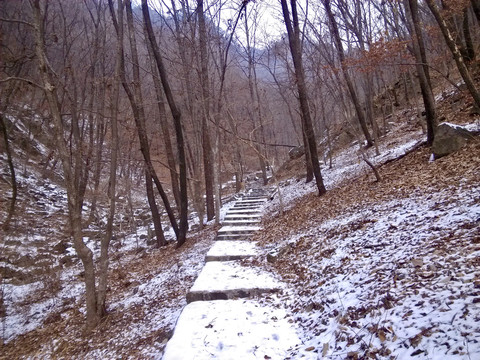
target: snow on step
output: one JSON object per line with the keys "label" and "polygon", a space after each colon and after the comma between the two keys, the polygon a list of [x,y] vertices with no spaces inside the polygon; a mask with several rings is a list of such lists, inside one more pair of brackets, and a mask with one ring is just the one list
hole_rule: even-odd
{"label": "snow on step", "polygon": [[218,234],[215,240],[218,241],[235,241],[246,240],[250,238],[253,234],[220,234],[219,236]]}
{"label": "snow on step", "polygon": [[227,213],[227,215],[238,214],[256,214],[260,215],[263,213],[258,209],[240,209],[230,208]]}
{"label": "snow on step", "polygon": [[252,224],[253,225],[259,224],[261,220],[261,217],[243,216],[238,216],[234,217],[225,217],[222,223],[224,227],[225,226],[228,225],[225,223],[236,222],[247,222]]}
{"label": "snow on step", "polygon": [[234,206],[234,207],[243,206],[247,206],[258,207],[262,206],[265,202],[261,201],[237,201]]}
{"label": "snow on step", "polygon": [[267,293],[276,292],[282,288],[281,283],[274,278],[271,274],[259,270],[261,269],[242,266],[240,262],[236,261],[228,261],[220,262],[217,261],[213,262],[207,262],[187,295],[187,302],[206,300],[222,300],[247,297]]}
{"label": "snow on step", "polygon": [[253,225],[259,224],[259,220],[252,219],[240,220],[235,220],[227,219],[222,222],[223,226],[231,226],[240,225],[244,226]]}
{"label": "snow on step", "polygon": [[208,252],[206,256],[206,261],[223,261],[236,260],[244,258],[258,255],[259,253],[258,247],[250,241],[244,241],[240,240],[238,241],[217,241]]}
{"label": "snow on step", "polygon": [[261,213],[256,214],[256,213],[237,214],[236,213],[232,214],[227,213],[227,215],[223,218],[226,220],[235,220],[254,219],[260,219],[261,217]]}
{"label": "snow on step", "polygon": [[297,347],[301,343],[295,330],[289,322],[285,310],[269,307],[250,300],[227,300],[223,301],[209,301],[190,303],[183,310],[177,322],[173,336],[167,344],[162,360],[173,360],[240,359],[244,360],[263,359],[286,359],[289,349]]}
{"label": "snow on step", "polygon": [[236,202],[238,203],[242,203],[246,204],[248,203],[259,204],[263,204],[267,201],[264,197],[264,199],[258,199],[244,198]]}
{"label": "snow on step", "polygon": [[262,230],[260,226],[223,226],[218,230],[218,234],[241,234],[245,233],[246,234],[250,234],[256,231]]}
{"label": "snow on step", "polygon": [[251,205],[245,204],[247,205],[234,205],[233,209],[243,209],[241,210],[250,209],[258,209],[258,206],[256,205]]}

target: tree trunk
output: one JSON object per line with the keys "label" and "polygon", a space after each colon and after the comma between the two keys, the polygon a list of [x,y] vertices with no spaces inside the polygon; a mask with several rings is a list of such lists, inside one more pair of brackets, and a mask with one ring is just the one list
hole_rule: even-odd
{"label": "tree trunk", "polygon": [[[140,144],[140,149],[144,159],[147,169],[152,177],[161,197],[171,224],[178,238],[179,234],[179,229],[173,212],[170,206],[169,200],[155,171],[151,160],[148,139],[145,126],[145,117],[140,90],[138,59],[134,34],[134,32],[130,31],[130,40],[133,62],[134,82],[134,93],[127,82],[125,71],[123,48],[122,47],[121,74],[122,85],[128,97],[132,110],[136,126]],[[117,34],[119,34],[119,27],[114,17],[113,5],[112,0],[109,0],[109,5]]]}
{"label": "tree trunk", "polygon": [[85,272],[84,280],[86,292],[86,325],[87,331],[93,330],[98,323],[99,319],[97,312],[96,300],[95,269],[92,252],[83,241],[82,221],[81,210],[81,203],[75,186],[76,182],[72,172],[72,163],[67,145],[64,138],[64,130],[57,94],[57,89],[49,70],[45,47],[44,15],[41,8],[40,0],[33,0],[32,4],[35,26],[35,46],[36,58],[43,86],[53,121],[56,144],[63,168],[64,182],[67,193],[68,211],[73,238],[73,244],[77,254],[82,262]]}
{"label": "tree trunk", "polygon": [[175,157],[171,140],[169,127],[168,125],[163,92],[159,77],[158,76],[158,72],[153,59],[153,53],[150,42],[148,40],[148,35],[144,26],[146,42],[150,58],[150,65],[156,96],[157,105],[158,105],[160,127],[162,132],[165,148],[165,154],[167,158],[167,164],[169,169],[173,196],[178,209],[180,206],[180,201],[179,178],[176,166]]}
{"label": "tree trunk", "polygon": [[254,82],[257,79],[254,79],[254,62],[252,52],[252,48],[250,44],[250,36],[248,24],[247,7],[244,7],[244,20],[246,39],[246,47],[248,66],[248,83],[251,106],[248,112],[252,121],[253,129],[251,133],[251,139],[252,145],[257,155],[264,185],[266,185],[268,181],[266,171],[265,157],[263,155],[259,144],[259,133],[262,127],[261,124],[262,123],[259,99],[254,92],[259,89]]}
{"label": "tree trunk", "polygon": [[302,118],[302,127],[303,141],[305,152],[306,177],[306,183],[308,183],[314,179],[313,165],[307,136],[304,127],[303,115]]}
{"label": "tree trunk", "polygon": [[435,102],[433,94],[427,62],[422,31],[419,23],[418,14],[418,5],[417,0],[406,0],[404,5],[407,15],[407,26],[412,37],[413,52],[417,62],[416,67],[426,114],[427,132],[427,144],[431,145],[434,139],[436,124],[436,115]]}
{"label": "tree trunk", "polygon": [[106,227],[104,236],[101,240],[101,252],[99,264],[97,302],[97,315],[99,319],[106,314],[106,299],[109,261],[108,254],[109,245],[111,241],[113,233],[113,224],[115,212],[116,200],[116,188],[117,168],[118,146],[119,141],[118,128],[118,107],[119,99],[120,79],[123,51],[121,42],[123,39],[123,3],[119,0],[118,5],[117,14],[120,33],[117,42],[117,48],[115,70],[115,78],[113,86],[113,91],[110,123],[111,137],[109,186],[108,187],[108,196],[110,201]]}
{"label": "tree trunk", "polygon": [[427,4],[435,18],[440,28],[446,42],[453,56],[459,71],[467,87],[477,106],[480,108],[480,94],[476,88],[475,84],[470,72],[467,67],[464,61],[459,48],[457,44],[456,44],[450,31],[436,4],[431,0],[426,0]]}
{"label": "tree trunk", "polygon": [[[148,200],[152,215],[157,239],[157,243],[161,246],[165,245],[165,240],[160,221],[160,217],[157,205],[156,204],[152,181],[157,175],[151,163],[148,137],[146,133],[146,119],[144,107],[143,97],[141,89],[140,70],[138,58],[132,9],[131,4],[131,0],[126,0],[126,5],[127,23],[129,31],[130,42],[133,71],[133,77],[134,101],[137,107],[137,115],[138,119],[136,122],[140,143],[143,150],[144,156],[150,164],[146,170],[148,174],[146,176],[146,188]],[[164,205],[170,207],[169,204]],[[132,109],[134,106],[132,102]],[[174,222],[176,225],[176,220]]]}
{"label": "tree trunk", "polygon": [[7,127],[4,118],[3,112],[0,112],[0,129],[2,132],[5,145],[5,149],[7,156],[7,161],[10,172],[11,185],[12,189],[12,196],[8,210],[7,216],[2,226],[3,230],[7,231],[10,223],[15,211],[15,207],[17,196],[17,184],[15,172],[15,168],[13,162],[12,156],[9,143]]}
{"label": "tree trunk", "polygon": [[207,45],[207,35],[204,12],[203,0],[197,0],[197,11],[199,31],[200,59],[201,65],[200,78],[202,93],[202,138],[203,156],[204,172],[205,186],[207,221],[213,220],[215,214],[214,197],[213,160],[214,162],[208,124],[208,120],[210,116],[210,99],[209,83],[208,68]]}
{"label": "tree trunk", "polygon": [[472,7],[476,18],[477,18],[477,21],[480,25],[480,0],[471,0]]}
{"label": "tree trunk", "polygon": [[469,7],[465,8],[465,9],[463,13],[463,21],[462,25],[463,29],[463,33],[465,41],[465,47],[466,57],[465,61],[469,64],[475,60],[475,50],[472,38],[471,36],[469,20]]}
{"label": "tree trunk", "polygon": [[317,146],[309,107],[307,91],[303,66],[301,48],[299,34],[299,25],[296,4],[296,0],[291,0],[292,20],[291,20],[286,0],[281,0],[282,10],[288,34],[290,48],[294,65],[295,71],[298,96],[306,137],[308,141],[308,147],[310,151],[312,165],[319,195],[324,195],[326,191],[320,169],[318,157]]}
{"label": "tree trunk", "polygon": [[147,197],[152,216],[157,245],[159,247],[165,246],[167,242],[166,241],[162,227],[161,220],[158,208],[155,199],[153,188],[153,183],[152,178],[148,171],[149,170],[145,170],[145,178]]}
{"label": "tree trunk", "polygon": [[177,243],[177,247],[183,245],[186,239],[186,235],[188,228],[188,205],[187,182],[185,147],[183,137],[183,133],[181,121],[181,112],[177,107],[170,86],[165,68],[156,41],[151,22],[147,0],[142,0],[142,8],[143,16],[149,40],[151,44],[154,57],[158,69],[165,94],[174,120],[174,124],[177,140],[177,148],[179,159],[180,181],[180,223],[178,228]]}
{"label": "tree trunk", "polygon": [[323,5],[324,5],[331,28],[331,33],[336,47],[342,70],[345,79],[357,116],[359,122],[363,133],[367,142],[367,146],[369,147],[373,145],[373,141],[369,132],[368,129],[364,112],[362,108],[352,81],[345,64],[345,55],[337,23],[331,9],[330,0],[322,0]]}

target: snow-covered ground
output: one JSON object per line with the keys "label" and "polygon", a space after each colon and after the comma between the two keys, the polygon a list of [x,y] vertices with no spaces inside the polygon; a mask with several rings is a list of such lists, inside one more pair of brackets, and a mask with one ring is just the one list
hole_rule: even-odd
{"label": "snow-covered ground", "polygon": [[[285,216],[278,215],[278,199],[268,207],[270,216],[264,223],[265,234],[260,237],[266,252],[275,255],[274,267],[290,285],[290,291],[280,302],[289,306],[301,328],[301,338],[307,348],[322,356],[335,359],[351,358],[408,359],[480,359],[480,208],[479,145],[474,143],[457,154],[429,163],[426,149],[414,153],[404,162],[380,169],[385,179],[379,184],[373,183],[373,176],[358,178],[347,177],[348,185],[334,189],[321,198],[316,198],[314,184],[291,183],[282,187],[284,198],[288,199]],[[416,143],[417,139],[412,139],[390,152],[394,158]],[[302,353],[301,349],[292,353],[293,358],[300,357]],[[327,169],[324,173],[327,180],[331,174]]]}
{"label": "snow-covered ground", "polygon": [[[399,169],[381,171],[387,184],[391,181],[392,193],[373,183],[371,172],[353,146],[335,155],[332,169],[322,168],[328,192],[326,200],[315,198],[315,185],[291,180],[280,185],[287,215],[279,215],[278,196],[266,206],[267,220],[254,230],[265,229],[259,239],[264,252],[275,254],[275,264],[262,263],[267,270],[279,272],[273,276],[276,282],[280,274],[286,283],[283,295],[273,296],[253,309],[240,308],[232,313],[231,323],[242,329],[246,327],[241,316],[242,312],[259,319],[259,327],[245,333],[225,324],[201,322],[200,314],[212,319],[216,308],[200,309],[192,302],[192,320],[198,326],[212,326],[212,331],[236,331],[231,340],[253,344],[262,332],[261,318],[297,322],[298,334],[261,334],[272,340],[272,352],[254,355],[258,358],[280,358],[275,351],[290,351],[291,359],[326,357],[335,359],[368,357],[405,359],[413,357],[420,359],[480,359],[480,250],[479,246],[480,192],[478,159],[453,167],[451,162],[440,160],[428,164],[428,154],[421,154],[424,165],[419,167],[418,182],[423,184],[430,180],[434,186],[411,186],[417,180],[408,166],[404,170],[406,180],[391,179]],[[62,267],[57,276],[25,284],[3,282],[2,289],[6,316],[1,317],[5,356],[50,358],[61,357],[98,358],[160,358],[182,309],[186,304],[185,296],[204,265],[205,254],[212,245],[215,234],[213,228],[192,235],[184,249],[176,252],[172,245],[160,250],[148,249],[145,244],[146,228],[139,226],[135,234],[128,234],[112,244],[111,279],[108,307],[109,315],[94,334],[86,336],[81,332],[83,321],[83,287],[80,264],[74,260],[69,264],[61,264],[59,256],[49,260],[54,268]],[[424,137],[419,130],[383,143],[380,156],[374,156],[374,149],[369,149],[369,158],[377,165],[398,157],[417,145]],[[18,250],[21,256],[33,256],[38,247],[30,245],[49,240],[46,234],[35,234],[32,228],[28,239],[12,237],[3,244]],[[62,210],[55,205],[65,196],[60,188],[44,186],[45,199],[59,198],[45,205],[47,216],[56,214]],[[210,353],[202,358],[214,358],[219,345],[214,335],[205,344]],[[423,176],[424,167],[435,167],[442,176],[434,177],[434,170]],[[223,220],[233,201],[220,211]],[[97,249],[95,239],[87,239],[93,250]],[[30,187],[39,188],[32,175]],[[287,306],[289,318],[281,308]],[[362,187],[357,184],[365,174]],[[70,256],[71,248],[67,248],[66,255]],[[2,260],[7,267],[12,265]]]}
{"label": "snow-covered ground", "polygon": [[248,300],[225,300],[221,301],[200,301],[189,304],[184,310],[181,318],[176,327],[175,334],[166,347],[164,360],[170,360],[243,359],[247,360],[260,359],[283,359],[288,350],[297,346],[300,341],[296,332],[289,322],[290,318],[284,310],[262,304],[256,301]]}

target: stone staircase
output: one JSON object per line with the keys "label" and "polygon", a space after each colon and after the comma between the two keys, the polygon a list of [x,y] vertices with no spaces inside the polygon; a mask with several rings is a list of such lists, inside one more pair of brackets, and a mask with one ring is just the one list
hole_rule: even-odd
{"label": "stone staircase", "polygon": [[216,359],[284,359],[288,349],[298,345],[299,339],[284,310],[264,305],[261,300],[263,296],[280,291],[283,287],[281,283],[269,273],[263,271],[259,268],[243,266],[240,260],[245,258],[259,256],[259,248],[250,239],[255,232],[261,230],[262,209],[268,199],[268,192],[260,190],[254,190],[236,202],[227,213],[217,235],[216,242],[208,252],[205,259],[206,263],[192,287],[186,296],[187,304],[177,321],[174,333],[167,345],[163,356],[163,360]]}

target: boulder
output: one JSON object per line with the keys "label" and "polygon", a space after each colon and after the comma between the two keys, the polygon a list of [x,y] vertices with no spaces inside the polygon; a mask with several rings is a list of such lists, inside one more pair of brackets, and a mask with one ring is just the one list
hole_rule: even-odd
{"label": "boulder", "polygon": [[477,132],[468,130],[464,127],[452,124],[446,123],[440,123],[437,127],[433,144],[432,145],[432,149],[435,159],[445,156],[459,150],[467,141],[477,134]]}
{"label": "boulder", "polygon": [[292,160],[297,159],[304,155],[305,154],[305,150],[304,146],[299,146],[292,148],[289,152],[289,158]]}

